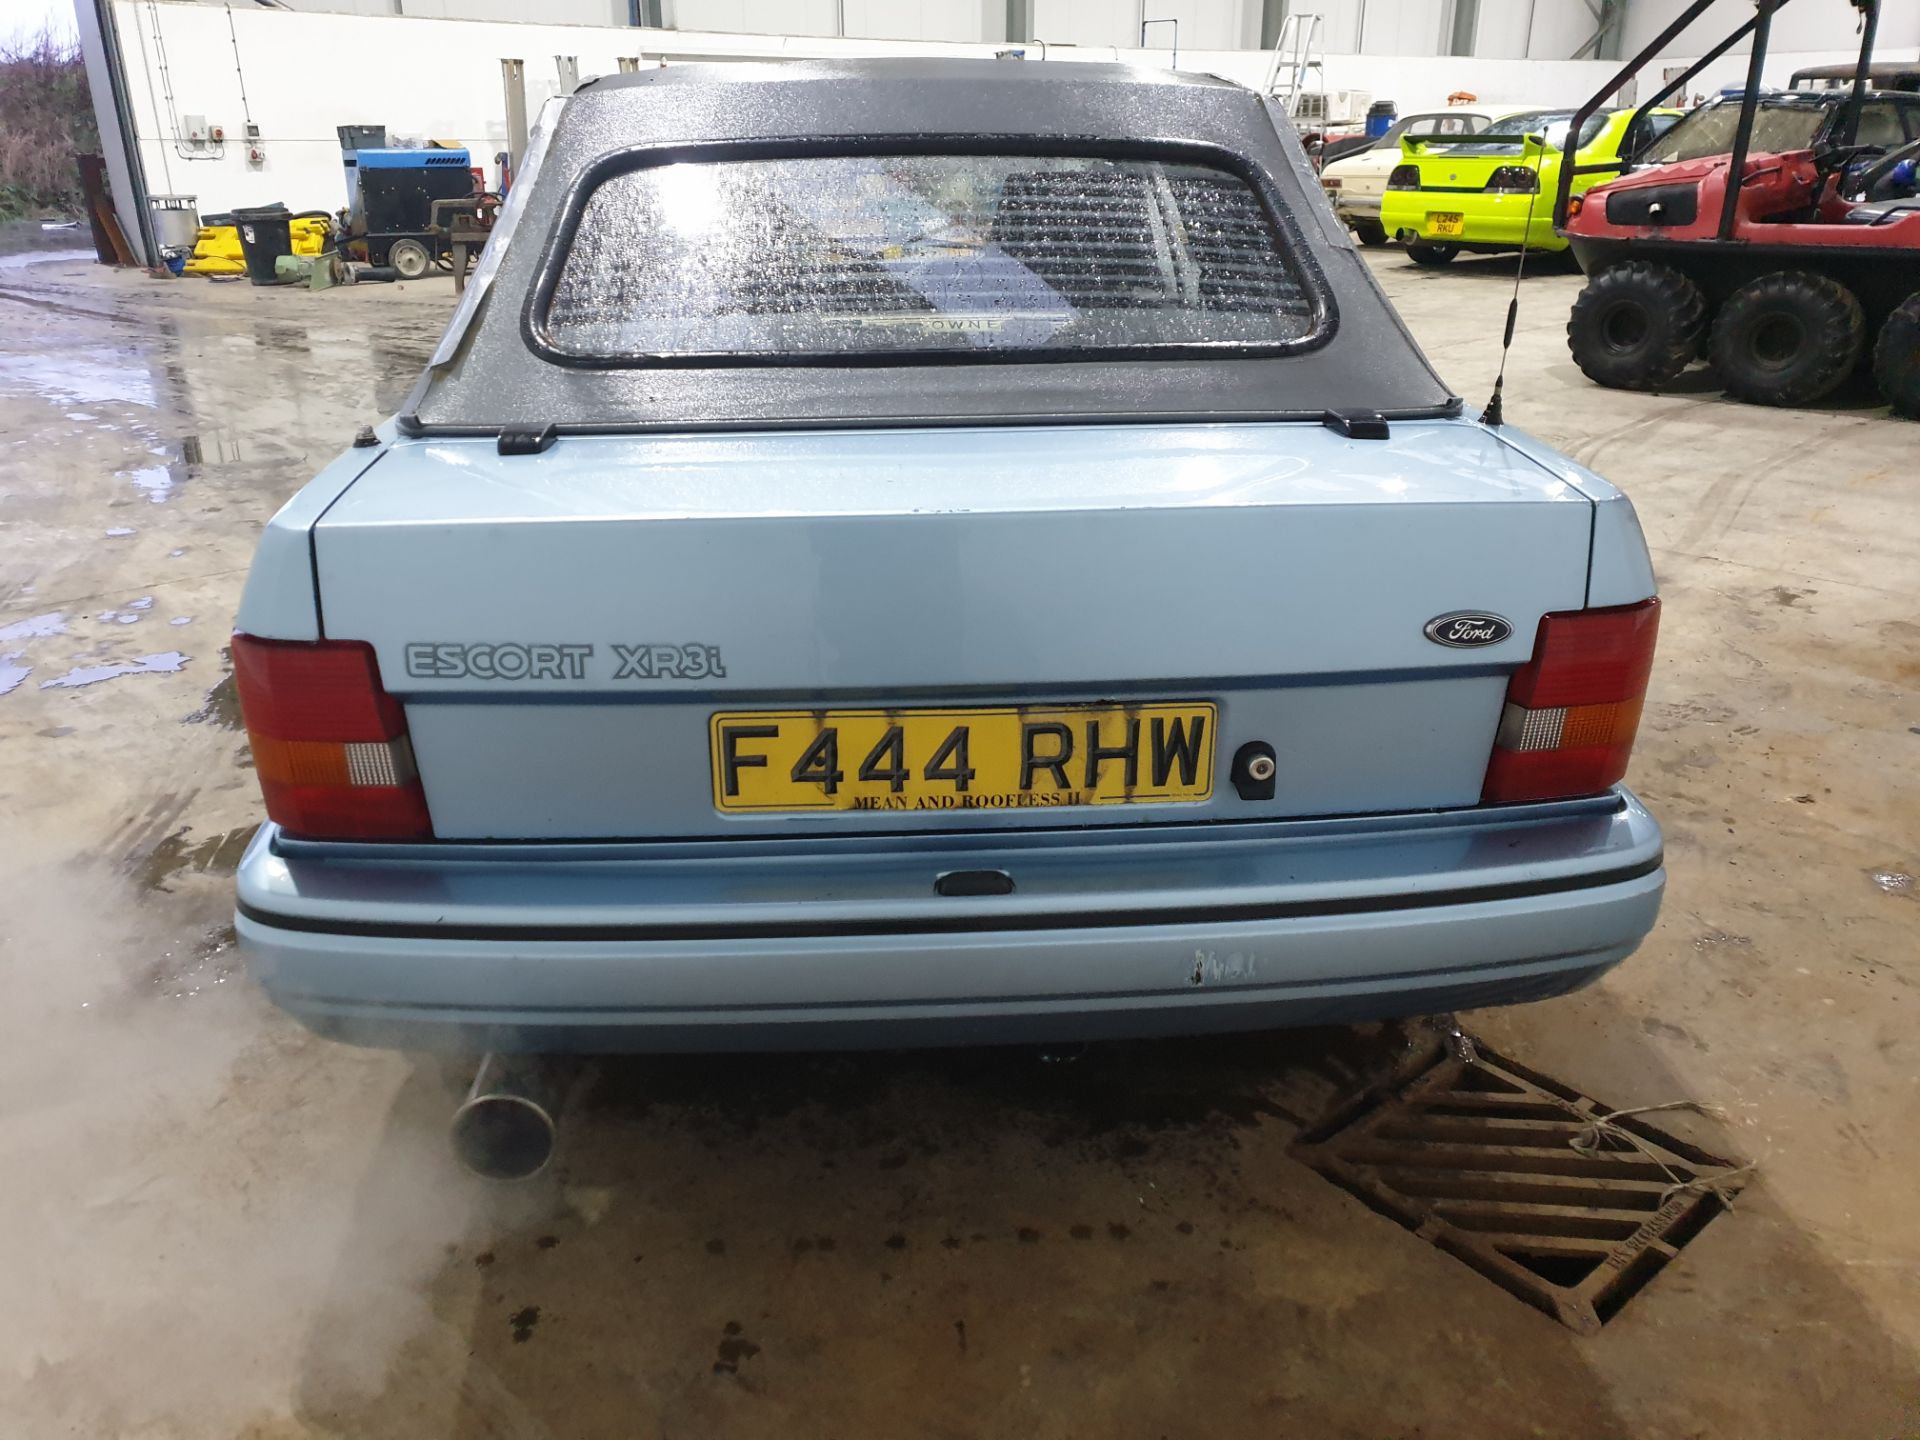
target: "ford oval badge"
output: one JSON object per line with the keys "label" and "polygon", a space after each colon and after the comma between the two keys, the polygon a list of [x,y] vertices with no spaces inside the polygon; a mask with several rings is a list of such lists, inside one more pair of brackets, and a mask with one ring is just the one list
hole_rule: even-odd
{"label": "ford oval badge", "polygon": [[1476,648],[1496,644],[1509,638],[1513,632],[1513,626],[1503,617],[1477,612],[1455,612],[1434,618],[1425,625],[1423,634],[1434,643],[1452,648]]}

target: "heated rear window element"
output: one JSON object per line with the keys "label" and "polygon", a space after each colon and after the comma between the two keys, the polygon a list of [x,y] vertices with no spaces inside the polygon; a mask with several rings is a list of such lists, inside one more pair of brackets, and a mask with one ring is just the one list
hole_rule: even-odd
{"label": "heated rear window element", "polygon": [[550,359],[592,364],[705,361],[763,363],[915,358],[1058,358],[1077,352],[1275,351],[1300,348],[1331,331],[1327,306],[1307,287],[1284,233],[1253,186],[1227,168],[1146,158],[913,154],[715,160],[651,165],[612,173],[591,188],[551,258],[532,312],[534,340]]}

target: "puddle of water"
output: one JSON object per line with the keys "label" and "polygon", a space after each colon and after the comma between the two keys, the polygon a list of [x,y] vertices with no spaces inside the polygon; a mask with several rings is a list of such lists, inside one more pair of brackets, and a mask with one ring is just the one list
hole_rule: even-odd
{"label": "puddle of water", "polygon": [[91,249],[63,249],[59,250],[29,251],[0,256],[0,270],[11,270],[44,263],[83,260],[93,260],[97,258]]}
{"label": "puddle of water", "polygon": [[135,873],[141,885],[148,890],[165,890],[173,878],[183,873],[192,872],[226,875],[233,873],[258,827],[250,824],[191,844],[186,839],[189,830],[184,828],[164,837],[137,865]]}
{"label": "puddle of water", "polygon": [[126,625],[138,623],[142,617],[139,613],[129,613],[116,610],[106,610],[98,613],[95,618],[102,622]]}
{"label": "puddle of water", "polygon": [[128,350],[105,346],[62,348],[57,354],[0,355],[0,385],[72,402],[87,404],[125,403],[155,409],[157,400],[151,371]]}
{"label": "puddle of water", "polygon": [[175,616],[168,621],[169,625],[175,627],[185,626],[193,622],[194,617],[190,616]]}
{"label": "puddle of water", "polygon": [[66,633],[65,616],[63,612],[52,612],[0,626],[0,641],[39,638]]}
{"label": "puddle of water", "polygon": [[1912,892],[1915,884],[1914,876],[1903,872],[1885,871],[1872,873],[1871,878],[1877,887],[1890,894],[1904,895]]}
{"label": "puddle of water", "polygon": [[[230,730],[238,731],[245,728],[238,697],[236,677],[230,672],[209,691],[203,705],[185,718],[185,723],[203,724],[208,723]],[[230,651],[223,651],[223,658],[230,664]]]}
{"label": "puddle of water", "polygon": [[134,535],[137,530],[133,527],[120,526],[107,529],[105,535],[111,538],[120,538]]}
{"label": "puddle of water", "polygon": [[176,481],[169,466],[152,466],[130,471],[119,471],[120,477],[128,480],[138,489],[145,493],[151,503],[163,503],[170,497]]}
{"label": "puddle of water", "polygon": [[169,558],[179,558],[183,556],[187,553],[185,548],[176,548],[169,551]]}
{"label": "puddle of water", "polygon": [[40,688],[78,688],[125,675],[151,673],[178,673],[191,657],[175,651],[138,657],[133,661],[75,668],[62,676],[41,682]]}
{"label": "puddle of water", "polygon": [[153,596],[144,596],[128,602],[126,609],[137,611],[147,611],[153,607],[154,601]]}
{"label": "puddle of water", "polygon": [[204,463],[204,449],[199,435],[187,435],[180,440],[177,453],[168,446],[149,446],[149,454],[163,458],[165,463],[117,471],[117,476],[128,480],[153,503],[165,503],[179,485],[197,475]]}
{"label": "puddle of water", "polygon": [[32,671],[32,666],[14,663],[22,659],[24,652],[0,653],[0,696],[4,696],[19,686]]}

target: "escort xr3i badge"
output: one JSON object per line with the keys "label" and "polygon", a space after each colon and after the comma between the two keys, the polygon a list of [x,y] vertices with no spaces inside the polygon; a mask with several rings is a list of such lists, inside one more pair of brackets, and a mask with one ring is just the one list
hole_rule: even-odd
{"label": "escort xr3i badge", "polygon": [[267,525],[238,616],[234,664],[268,817],[238,872],[238,931],[272,999],[320,1032],[366,1043],[552,1052],[1009,1042],[1323,1023],[1528,1000],[1583,986],[1632,953],[1654,923],[1664,883],[1660,829],[1623,785],[1653,656],[1659,602],[1634,510],[1615,488],[1526,435],[1467,412],[1419,352],[1330,211],[1285,117],[1250,91],[1212,78],[1108,66],[910,59],[673,67],[597,79],[546,112],[475,279],[405,408],[322,471]]}

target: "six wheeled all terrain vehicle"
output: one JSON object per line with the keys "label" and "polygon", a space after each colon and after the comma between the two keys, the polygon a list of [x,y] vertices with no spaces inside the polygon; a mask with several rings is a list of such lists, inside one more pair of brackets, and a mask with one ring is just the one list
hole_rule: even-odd
{"label": "six wheeled all terrain vehicle", "polygon": [[[1842,119],[1812,147],[1770,153],[1753,150],[1768,26],[1782,0],[1757,0],[1754,17],[1642,108],[1644,113],[1746,34],[1753,37],[1748,84],[1739,106],[1731,152],[1640,170],[1580,196],[1569,195],[1572,174],[1563,174],[1554,220],[1589,278],[1569,318],[1569,343],[1575,360],[1592,380],[1617,388],[1656,389],[1668,384],[1702,354],[1711,360],[1728,394],[1756,404],[1799,405],[1817,401],[1841,384],[1869,356],[1880,388],[1898,413],[1920,418],[1920,203],[1914,178],[1920,140],[1893,147],[1859,141],[1878,0],[1854,0],[1864,19],[1860,66]],[[1707,6],[1698,0],[1582,112],[1583,119]]]}
{"label": "six wheeled all terrain vehicle", "polygon": [[1920,203],[1913,178],[1920,141],[1882,158],[1849,183],[1847,166],[1859,147],[1749,157],[1743,169],[1731,239],[1718,237],[1718,222],[1731,168],[1726,158],[1676,164],[1629,176],[1578,200],[1565,232],[1590,280],[1575,303],[1567,332],[1574,359],[1591,379],[1616,388],[1658,388],[1672,381],[1704,350],[1728,393],[1756,404],[1795,405],[1815,402],[1841,384],[1866,355],[1885,398],[1901,413],[1920,418]]}

